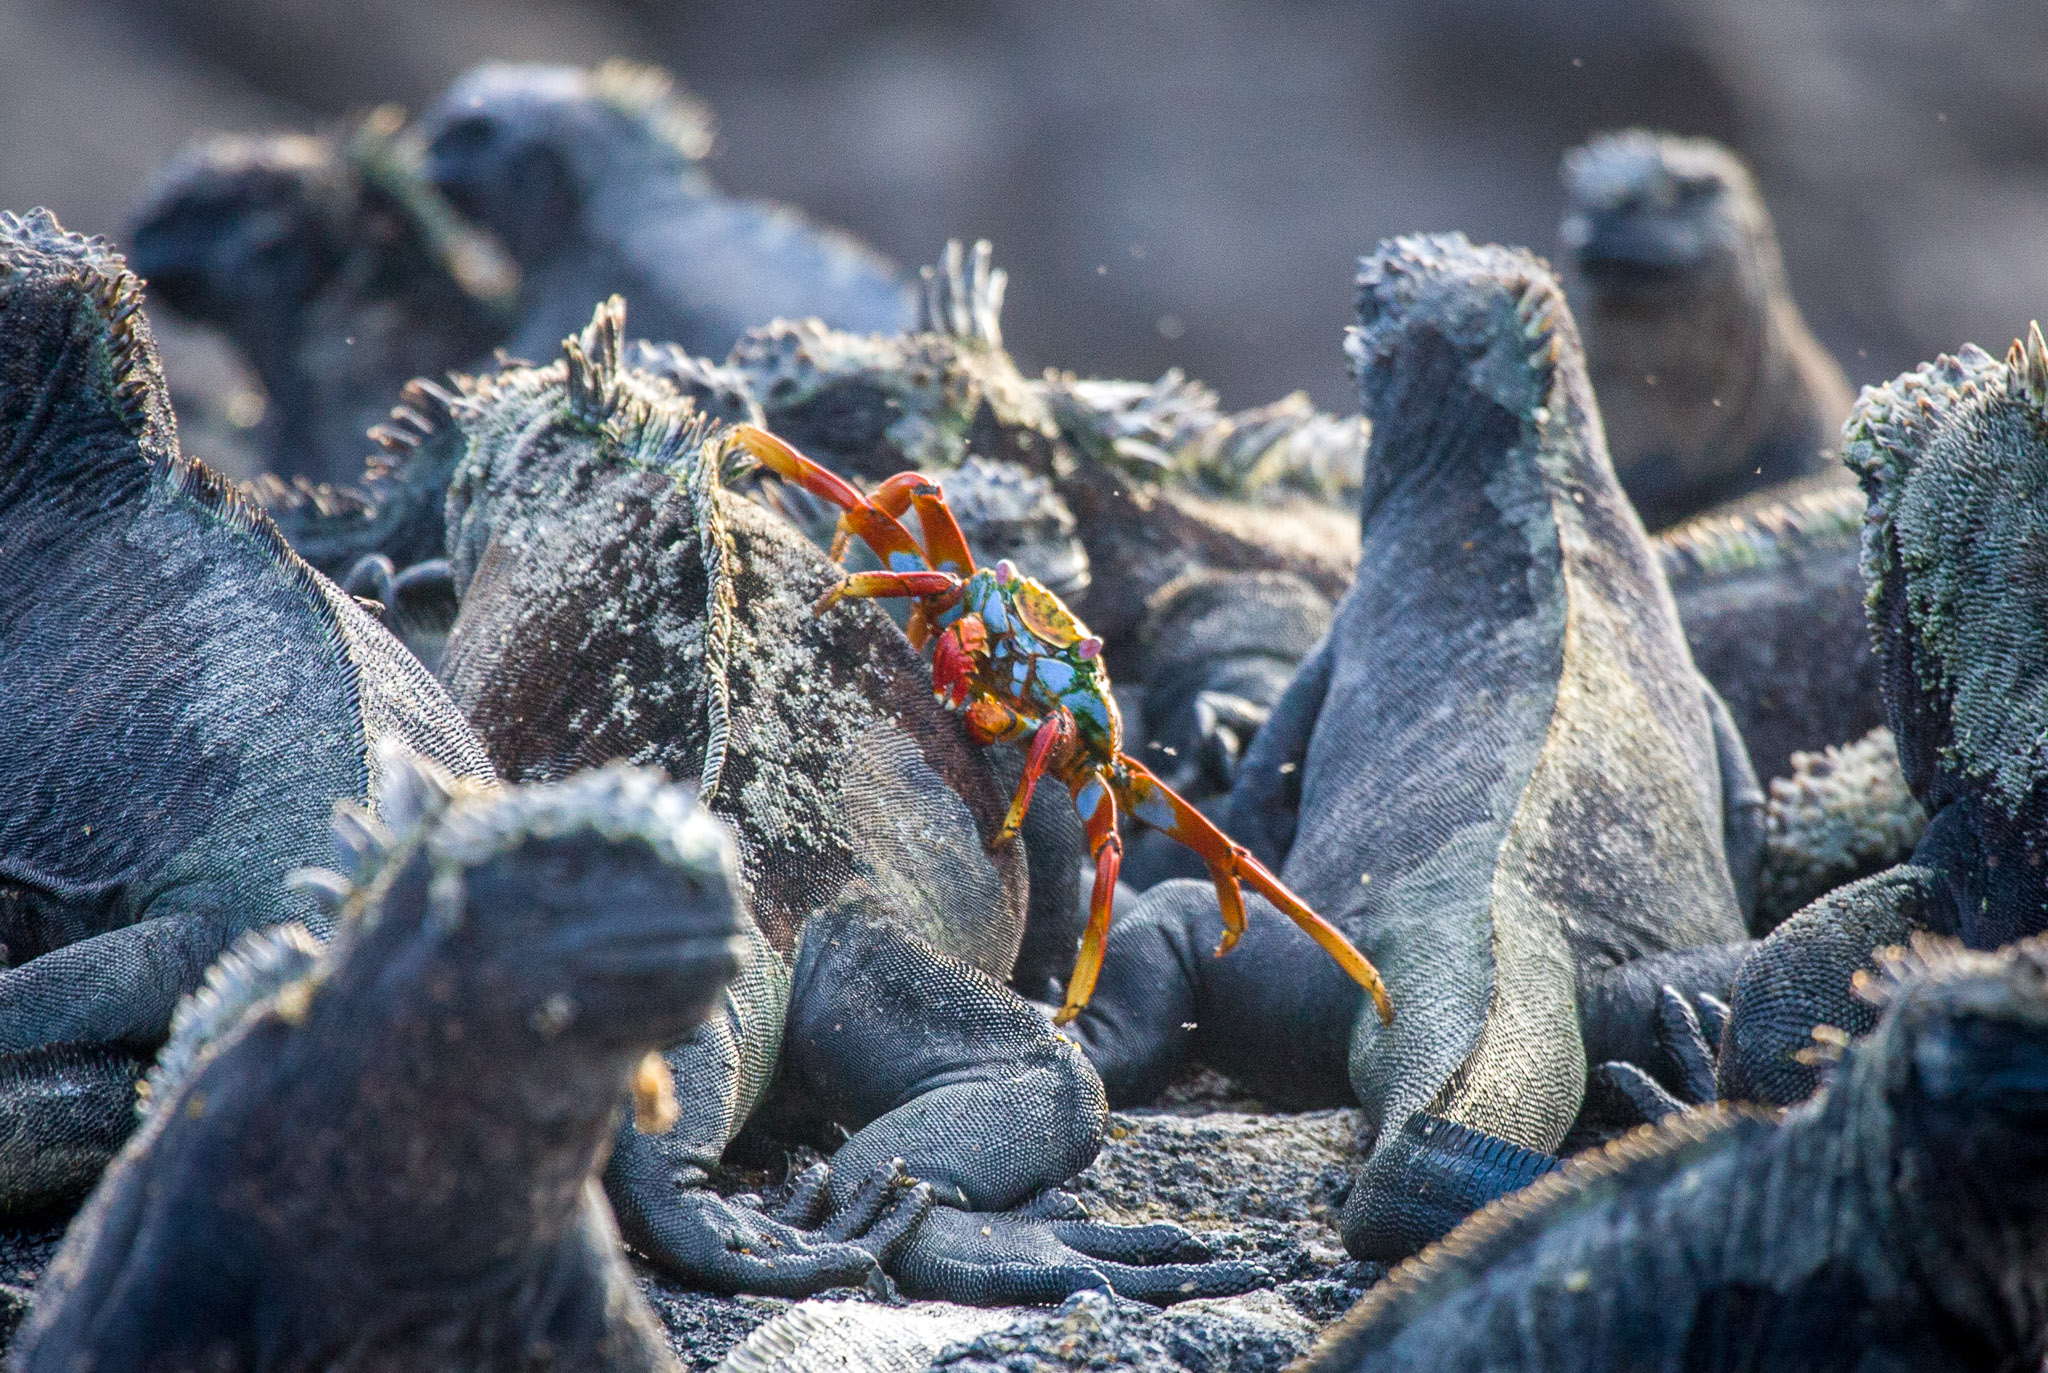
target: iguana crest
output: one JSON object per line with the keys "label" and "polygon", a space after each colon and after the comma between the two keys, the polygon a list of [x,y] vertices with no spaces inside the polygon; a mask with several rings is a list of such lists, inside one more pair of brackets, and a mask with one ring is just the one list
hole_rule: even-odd
{"label": "iguana crest", "polygon": [[1861,553],[1873,633],[1884,634],[1886,608],[1895,593],[1901,598],[1918,684],[1947,725],[1939,756],[1944,767],[1983,784],[2006,815],[2017,818],[2048,762],[2048,611],[2035,596],[2012,594],[2048,574],[2048,348],[2037,325],[2000,362],[1972,344],[1863,393],[1845,430],[1845,460],[1860,476],[1870,500]]}
{"label": "iguana crest", "polygon": [[[721,428],[660,377],[623,365],[624,300],[615,295],[598,307],[583,333],[563,341],[563,358],[544,368],[518,367],[481,379],[457,379],[457,393],[425,399],[443,405],[468,438],[471,453],[513,451],[547,424],[558,421],[594,438],[597,465],[647,468],[665,473],[688,495],[696,520],[707,585],[704,650],[708,739],[699,785],[701,801],[708,805],[718,793],[730,732],[729,664],[734,627],[736,557],[720,504],[729,450]],[[457,525],[477,485],[510,478],[487,463],[466,470],[449,491],[451,528]],[[433,433],[434,417],[420,414],[405,421],[409,430]],[[554,473],[565,485],[579,480],[577,471]]]}
{"label": "iguana crest", "polygon": [[87,237],[64,230],[50,210],[37,207],[24,216],[0,211],[0,282],[16,272],[38,270],[72,277],[101,322],[113,394],[130,433],[139,438],[150,425],[171,426],[167,404],[150,402],[161,389],[153,347],[148,346],[141,280],[128,270],[124,258],[99,237]]}
{"label": "iguana crest", "polygon": [[710,108],[677,87],[671,77],[658,67],[613,58],[599,65],[590,76],[591,93],[602,103],[645,129],[655,140],[672,148],[690,161],[700,161],[709,154],[715,141],[715,120]]}

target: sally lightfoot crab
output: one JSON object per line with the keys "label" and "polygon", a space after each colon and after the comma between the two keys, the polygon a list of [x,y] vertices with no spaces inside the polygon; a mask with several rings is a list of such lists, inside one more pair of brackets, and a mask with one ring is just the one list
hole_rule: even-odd
{"label": "sally lightfoot crab", "polygon": [[[837,561],[851,536],[871,546],[884,569],[850,573],[818,602],[819,614],[843,597],[913,599],[906,631],[915,647],[931,650],[934,693],[961,716],[976,742],[1027,744],[1024,774],[995,844],[1014,839],[1039,779],[1049,773],[1068,787],[1083,820],[1095,869],[1089,920],[1057,1023],[1068,1023],[1087,1005],[1101,967],[1123,847],[1117,831],[1120,813],[1157,828],[1195,852],[1208,864],[1225,921],[1217,956],[1227,953],[1246,928],[1241,882],[1247,882],[1297,924],[1368,992],[1382,1021],[1392,1021],[1392,1007],[1376,969],[1352,944],[1268,870],[1121,747],[1121,722],[1101,656],[1102,645],[1053,593],[1005,561],[979,570],[935,480],[914,472],[890,477],[870,497],[764,429],[740,424],[731,441],[781,476],[843,509],[832,555]],[[899,518],[914,509],[923,535],[922,547]]]}

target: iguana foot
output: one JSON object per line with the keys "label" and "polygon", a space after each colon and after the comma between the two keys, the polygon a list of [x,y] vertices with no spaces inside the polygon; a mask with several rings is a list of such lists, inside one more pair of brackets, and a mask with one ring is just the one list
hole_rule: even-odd
{"label": "iguana foot", "polygon": [[1272,1274],[1260,1263],[1218,1259],[1195,1234],[1170,1222],[1124,1227],[1081,1218],[1047,1219],[1042,1213],[1050,1210],[1035,1198],[1019,1211],[988,1213],[936,1206],[888,1267],[908,1296],[974,1305],[1052,1304],[1082,1289],[1109,1289],[1121,1296],[1162,1306],[1193,1298],[1233,1295],[1272,1283]]}
{"label": "iguana foot", "polygon": [[800,1176],[790,1200],[771,1212],[721,1197],[705,1188],[685,1186],[660,1209],[635,1217],[619,1214],[628,1241],[654,1262],[691,1284],[713,1291],[800,1298],[835,1287],[865,1285],[887,1291],[883,1266],[900,1251],[932,1208],[931,1187],[907,1177],[898,1159],[871,1173],[841,1207],[826,1215],[830,1167],[819,1163]]}

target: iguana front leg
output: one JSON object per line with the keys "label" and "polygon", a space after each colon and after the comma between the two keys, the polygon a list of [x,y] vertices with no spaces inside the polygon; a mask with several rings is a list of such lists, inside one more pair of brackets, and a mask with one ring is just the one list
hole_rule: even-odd
{"label": "iguana front leg", "polygon": [[695,1285],[719,1292],[804,1297],[829,1288],[881,1282],[881,1262],[896,1251],[930,1205],[930,1189],[911,1184],[895,1160],[884,1160],[828,1197],[822,1174],[802,1177],[788,1205],[774,1215],[721,1197],[710,1185],[712,1170],[742,1121],[744,1088],[749,1069],[745,1017],[765,1009],[728,996],[726,1011],[664,1055],[679,1091],[680,1116],[674,1128],[660,1135],[641,1134],[630,1117],[620,1128],[603,1180],[624,1238],[653,1262]]}
{"label": "iguana front leg", "polygon": [[1123,1295],[1156,1300],[1239,1291],[1268,1280],[1255,1264],[1208,1262],[1206,1249],[1180,1228],[1087,1225],[1071,1208],[1052,1210],[1048,1193],[1093,1161],[1107,1121],[1102,1086],[1075,1046],[1010,989],[899,929],[878,925],[858,908],[813,918],[798,952],[785,1047],[787,1083],[798,1098],[853,1134],[831,1159],[833,1203],[847,1205],[856,1182],[895,1158],[930,1186],[937,1205],[887,1267],[917,1295],[975,1303],[1048,1302],[1085,1287],[1112,1287]]}
{"label": "iguana front leg", "polygon": [[179,998],[196,985],[236,931],[195,912],[165,913],[50,950],[0,974],[0,1053],[18,1053],[41,1045],[119,1043],[149,1047],[164,1038]]}

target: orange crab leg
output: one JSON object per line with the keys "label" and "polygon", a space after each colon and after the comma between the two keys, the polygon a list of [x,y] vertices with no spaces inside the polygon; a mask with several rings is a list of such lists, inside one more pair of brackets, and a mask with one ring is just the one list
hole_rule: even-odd
{"label": "orange crab leg", "polygon": [[861,537],[893,573],[931,567],[920,546],[901,522],[831,471],[801,454],[784,440],[756,426],[741,424],[731,430],[732,440],[772,471],[842,508],[841,533],[831,553],[835,561],[843,552],[843,536],[848,531]]}
{"label": "orange crab leg", "polygon": [[1015,792],[1001,829],[989,847],[994,848],[1010,842],[1018,833],[1038,783],[1055,751],[1071,745],[1077,733],[1071,712],[1063,708],[1044,718],[1037,728],[1026,757],[1022,778]]}
{"label": "orange crab leg", "polygon": [[957,591],[962,580],[948,572],[926,570],[922,571],[868,571],[849,574],[821,597],[813,612],[821,614],[843,598],[923,597]]}
{"label": "orange crab leg", "polygon": [[1134,758],[1120,752],[1111,779],[1128,813],[1193,850],[1208,865],[1224,915],[1225,932],[1215,952],[1218,957],[1231,950],[1246,926],[1240,879],[1269,900],[1329,954],[1368,993],[1382,1022],[1391,1023],[1394,1011],[1379,972],[1338,929],[1328,923],[1257,860]]}
{"label": "orange crab leg", "polygon": [[1090,903],[1090,916],[1068,986],[1064,1004],[1053,1020],[1057,1024],[1067,1024],[1077,1017],[1091,997],[1101,969],[1117,879],[1121,867],[1122,847],[1117,831],[1117,802],[1101,775],[1090,772],[1074,790],[1076,805],[1082,810],[1084,826],[1096,864]]}
{"label": "orange crab leg", "polygon": [[[966,539],[935,480],[922,474],[908,473],[890,478],[877,493],[878,505],[883,491],[891,489],[892,501],[907,497],[917,514],[928,560],[933,566],[955,571],[964,577],[973,575],[976,565]],[[893,515],[901,512],[883,504]]]}

